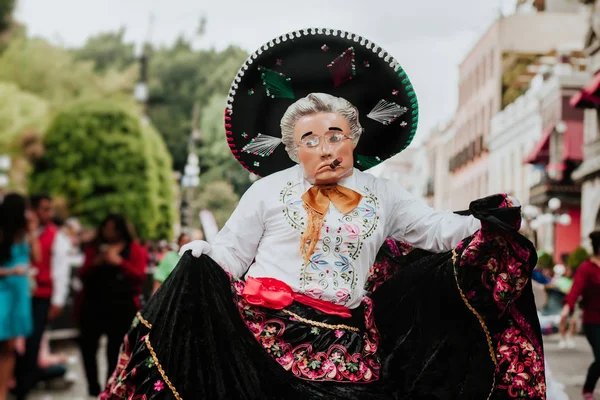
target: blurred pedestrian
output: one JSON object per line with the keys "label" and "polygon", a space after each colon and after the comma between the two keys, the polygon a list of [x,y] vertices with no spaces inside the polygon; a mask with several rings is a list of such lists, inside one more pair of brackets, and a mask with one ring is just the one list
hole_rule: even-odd
{"label": "blurred pedestrian", "polygon": [[158,242],[157,247],[156,254],[155,258],[158,265],[162,261],[165,255],[169,252],[169,248],[168,243],[166,240],[162,240]]}
{"label": "blurred pedestrian", "polygon": [[53,223],[54,213],[53,199],[48,195],[43,194],[32,196],[30,200],[31,206],[40,223],[37,233],[40,246],[40,259],[31,263],[36,270],[35,281],[36,286],[32,300],[33,332],[27,340],[24,354],[20,355],[17,360],[15,373],[16,383],[15,394],[18,400],[25,399],[30,391],[38,381],[40,373],[37,363],[42,337],[48,321],[54,320],[62,313],[68,294],[70,278],[70,266],[68,257],[70,246],[69,238],[59,232],[59,228]]}
{"label": "blurred pedestrian", "polygon": [[72,249],[78,248],[81,242],[80,235],[82,231],[82,227],[77,218],[68,218],[65,223],[63,229],[66,236],[71,240]]}
{"label": "blurred pedestrian", "polygon": [[9,194],[3,200],[0,206],[0,400],[6,400],[8,393],[8,386],[13,374],[16,353],[24,351],[24,338],[32,334],[33,326],[29,274],[31,261],[38,261],[40,256],[40,250],[36,232],[38,225],[36,216],[27,209],[26,200],[23,196],[15,194]]}
{"label": "blurred pedestrian", "polygon": [[544,267],[538,264],[535,268],[532,273],[532,280],[540,284],[545,285],[549,284],[551,281],[551,277],[548,276],[548,268],[544,268]]}
{"label": "blurred pedestrian", "polygon": [[[571,349],[575,348],[575,343],[572,337],[576,334],[577,326],[577,315],[573,315],[566,318],[561,318],[559,325],[559,333],[561,338],[559,342],[559,348],[562,349],[567,348]],[[574,268],[565,265],[564,271],[561,275],[555,278],[552,284],[557,290],[566,295],[570,292],[573,282]]]}
{"label": "blurred pedestrian", "polygon": [[154,280],[153,290],[153,294],[157,291],[160,286],[167,278],[173,270],[177,264],[180,258],[178,253],[181,247],[191,241],[191,238],[186,234],[182,232],[178,239],[176,248],[173,249],[165,254],[163,258],[159,264],[153,276]]}
{"label": "blurred pedestrian", "polygon": [[120,346],[140,305],[140,297],[146,276],[146,254],[143,248],[137,241],[132,228],[122,214],[110,214],[104,220],[98,229],[96,240],[85,249],[85,262],[79,273],[84,287],[80,297],[77,317],[80,328],[80,347],[83,359],[88,386],[89,396],[98,396],[102,390],[98,375],[97,356],[101,336],[106,335],[108,339],[106,353],[108,370],[112,372],[116,367]]}
{"label": "blurred pedestrian", "polygon": [[590,235],[593,251],[593,255],[579,266],[575,275],[572,287],[569,293],[565,299],[565,304],[561,313],[561,319],[566,319],[574,311],[576,303],[581,297],[582,300],[580,304],[583,312],[583,329],[587,339],[591,345],[594,356],[594,361],[589,368],[583,390],[584,399],[589,400],[594,398],[593,393],[597,382],[600,377],[600,231],[594,231]]}

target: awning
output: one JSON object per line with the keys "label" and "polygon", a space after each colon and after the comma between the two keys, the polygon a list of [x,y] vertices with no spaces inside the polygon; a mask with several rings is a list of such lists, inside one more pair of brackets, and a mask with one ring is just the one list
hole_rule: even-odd
{"label": "awning", "polygon": [[577,93],[571,97],[570,102],[570,106],[578,108],[595,108],[600,106],[600,72],[594,76],[594,77],[590,83]]}
{"label": "awning", "polygon": [[583,121],[565,121],[566,125],[566,130],[563,136],[563,149],[562,160],[564,161],[568,160],[575,161],[583,161],[583,142],[584,138],[583,125]]}
{"label": "awning", "polygon": [[532,150],[528,155],[523,161],[526,164],[547,164],[549,161],[550,137],[555,128],[555,124],[553,124],[544,131],[540,140],[536,144]]}

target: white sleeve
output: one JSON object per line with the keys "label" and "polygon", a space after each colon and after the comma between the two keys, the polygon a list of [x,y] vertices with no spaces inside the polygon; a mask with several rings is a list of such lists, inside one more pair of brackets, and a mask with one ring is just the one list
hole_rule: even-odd
{"label": "white sleeve", "polygon": [[235,278],[240,278],[245,274],[253,260],[264,231],[264,201],[258,180],[243,195],[238,205],[225,225],[217,235],[211,246],[208,255]]}
{"label": "white sleeve", "polygon": [[479,220],[471,216],[463,216],[447,211],[437,211],[431,208],[399,186],[389,183],[386,193],[387,201],[390,212],[387,216],[387,228],[388,236],[396,240],[403,241],[421,249],[436,252],[441,252],[450,250],[457,246],[461,240],[474,233],[482,227]]}
{"label": "white sleeve", "polygon": [[58,232],[55,237],[52,247],[51,272],[53,286],[51,304],[57,306],[62,307],[65,305],[68,295],[69,290],[71,266],[69,260],[69,254],[71,247],[71,243],[68,237],[63,232]]}

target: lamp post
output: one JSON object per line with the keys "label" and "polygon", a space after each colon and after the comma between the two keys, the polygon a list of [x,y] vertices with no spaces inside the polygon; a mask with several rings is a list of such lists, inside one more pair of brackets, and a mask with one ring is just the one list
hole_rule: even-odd
{"label": "lamp post", "polygon": [[4,189],[8,186],[9,182],[8,171],[10,170],[11,166],[11,160],[10,156],[5,154],[1,154],[0,157],[0,190]]}
{"label": "lamp post", "polygon": [[181,217],[182,226],[187,227],[190,223],[190,211],[192,210],[191,203],[193,193],[200,183],[200,168],[199,159],[196,150],[196,144],[201,138],[201,133],[199,128],[200,108],[198,103],[195,103],[192,111],[192,131],[188,140],[188,155],[183,175],[181,179],[181,185],[183,189],[183,193],[181,207]]}
{"label": "lamp post", "polygon": [[190,217],[192,194],[195,188],[199,187],[200,179],[199,175],[200,173],[199,159],[196,153],[189,153],[188,155],[186,164],[184,168],[184,173],[181,179],[181,184],[183,191],[183,196],[181,207],[181,223],[184,228],[190,225]]}
{"label": "lamp post", "polygon": [[149,97],[148,78],[148,56],[145,50],[145,46],[141,44],[136,47],[136,57],[139,61],[140,65],[140,74],[138,82],[135,85],[133,94],[135,99],[138,103],[142,105],[142,118],[143,122],[148,122],[147,111],[148,101]]}
{"label": "lamp post", "polygon": [[181,183],[184,188],[194,188],[199,186],[200,179],[199,177],[200,171],[199,160],[197,154],[193,153],[189,153],[187,158],[187,162],[184,168],[184,172]]}
{"label": "lamp post", "polygon": [[556,237],[556,228],[557,224],[565,226],[570,225],[572,221],[570,215],[566,213],[559,213],[562,204],[559,198],[552,198],[548,201],[547,206],[549,212],[543,213],[541,211],[538,207],[531,205],[527,205],[523,207],[523,215],[533,233],[534,244],[537,248],[537,230],[544,225],[551,225],[550,234],[545,244],[550,253],[554,254]]}
{"label": "lamp post", "polygon": [[556,248],[556,228],[558,224],[565,226],[570,225],[571,221],[570,215],[565,213],[561,214],[559,211],[562,205],[560,199],[556,198],[551,198],[548,202],[548,207],[550,210],[549,217],[547,217],[548,221],[552,224],[551,233],[551,242],[553,253]]}

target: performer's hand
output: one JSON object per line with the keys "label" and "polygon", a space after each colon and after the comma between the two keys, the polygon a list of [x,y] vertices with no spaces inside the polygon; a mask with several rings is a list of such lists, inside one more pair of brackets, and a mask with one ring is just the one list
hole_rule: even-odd
{"label": "performer's hand", "polygon": [[510,203],[511,207],[517,207],[521,206],[520,201],[519,203],[518,199],[511,195],[509,195],[508,194],[507,199]]}
{"label": "performer's hand", "polygon": [[193,257],[199,258],[203,254],[207,254],[210,250],[210,245],[206,241],[200,240],[195,240],[181,247],[179,254],[181,257],[186,251],[190,250]]}

